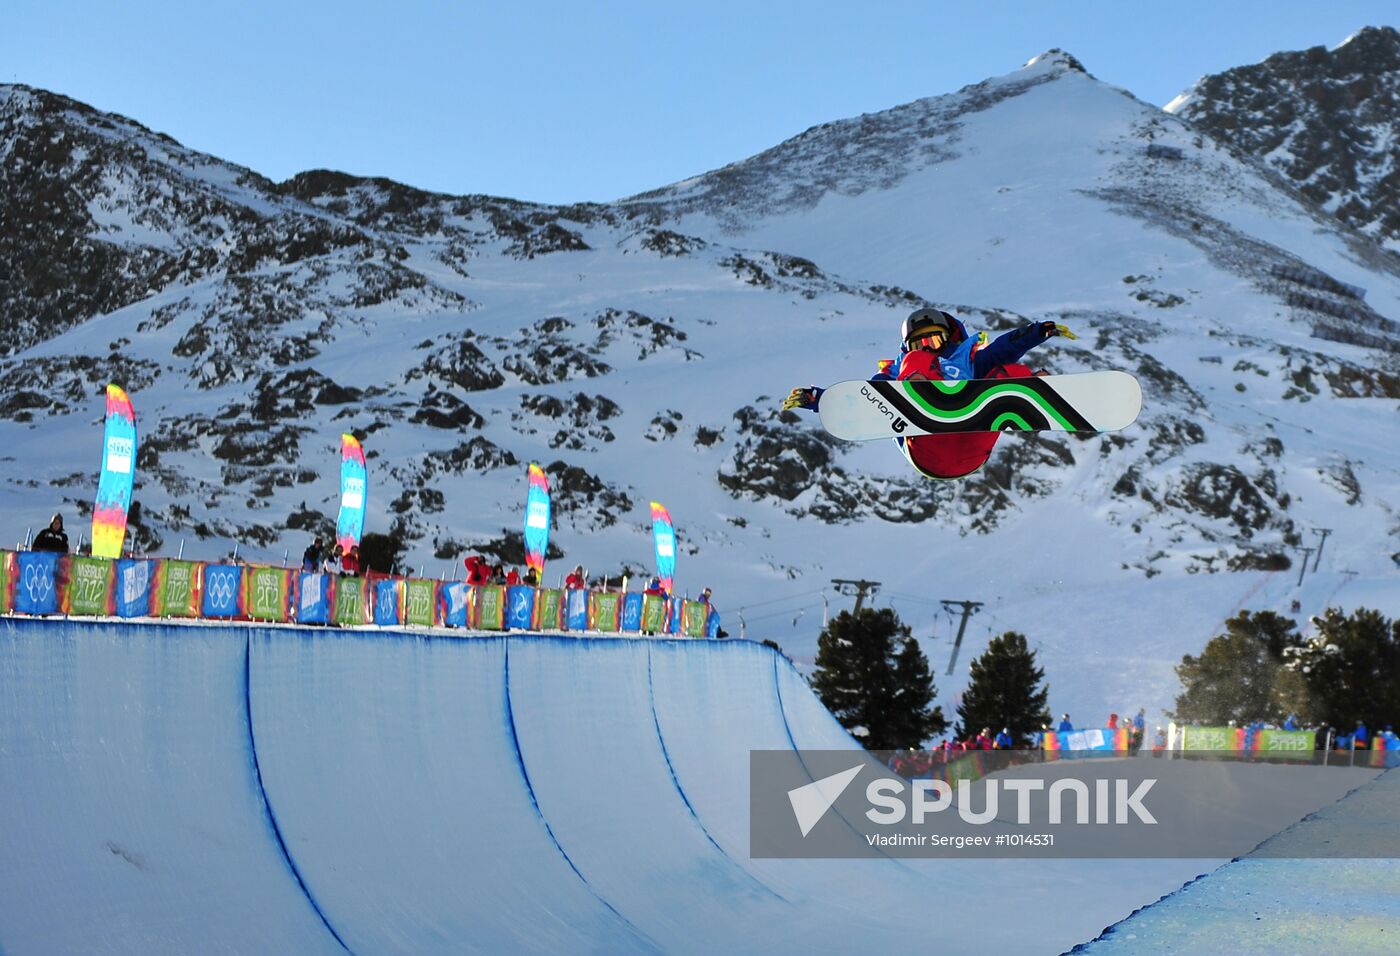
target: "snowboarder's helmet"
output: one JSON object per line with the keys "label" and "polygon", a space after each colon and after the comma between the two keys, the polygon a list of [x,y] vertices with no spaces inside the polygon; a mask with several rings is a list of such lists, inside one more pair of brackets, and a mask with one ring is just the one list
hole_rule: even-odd
{"label": "snowboarder's helmet", "polygon": [[901,339],[906,346],[913,340],[937,331],[943,331],[945,341],[952,341],[956,335],[956,326],[952,316],[938,309],[926,308],[911,313],[904,321],[901,328]]}

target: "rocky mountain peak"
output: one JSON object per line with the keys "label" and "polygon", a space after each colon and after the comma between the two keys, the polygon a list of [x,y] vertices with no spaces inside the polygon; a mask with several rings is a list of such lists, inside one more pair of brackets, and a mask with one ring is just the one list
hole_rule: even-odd
{"label": "rocky mountain peak", "polygon": [[1056,67],[1089,75],[1082,63],[1071,54],[1058,48],[1052,48],[1029,60],[1023,68],[1039,67]]}
{"label": "rocky mountain peak", "polygon": [[1261,62],[1205,77],[1165,108],[1242,153],[1261,159],[1293,182],[1310,199],[1345,222],[1374,237],[1393,251],[1400,251],[1400,144],[1393,132],[1400,121],[1400,33],[1390,27],[1366,27],[1331,49],[1320,47],[1272,55]]}

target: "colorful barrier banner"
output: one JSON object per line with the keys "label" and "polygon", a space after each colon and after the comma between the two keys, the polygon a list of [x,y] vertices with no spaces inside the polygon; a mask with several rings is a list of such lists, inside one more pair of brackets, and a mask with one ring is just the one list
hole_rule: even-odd
{"label": "colorful barrier banner", "polygon": [[230,619],[242,616],[244,612],[243,565],[227,564],[206,564],[203,569],[203,597],[201,611],[203,617],[214,619]]}
{"label": "colorful barrier banner", "polygon": [[1315,737],[1312,731],[1289,731],[1269,729],[1263,729],[1253,733],[1250,740],[1250,751],[1255,754],[1272,758],[1311,760],[1315,747]]}
{"label": "colorful barrier banner", "polygon": [[564,621],[563,611],[564,607],[564,591],[556,589],[539,589],[535,597],[534,606],[534,619],[531,627],[538,630],[562,630]]}
{"label": "colorful barrier banner", "polygon": [[115,572],[113,562],[104,558],[74,556],[69,559],[68,584],[64,606],[66,613],[85,616],[103,616],[114,614]]}
{"label": "colorful barrier banner", "polygon": [[59,559],[64,556],[51,552],[19,552],[16,556],[16,577],[14,588],[13,609],[20,613],[38,615],[57,614],[61,609]]}
{"label": "colorful barrier banner", "polygon": [[367,473],[364,451],[359,441],[352,434],[342,434],[341,461],[341,498],[337,524],[336,541],[347,553],[351,547],[360,545],[365,519],[367,492]]}
{"label": "colorful barrier banner", "polygon": [[643,593],[626,593],[623,597],[621,631],[634,633],[641,631],[643,602],[644,597]]}
{"label": "colorful barrier banner", "polygon": [[544,567],[550,529],[551,509],[548,481],[546,474],[538,464],[531,463],[528,468],[528,488],[524,527],[524,543],[526,551],[526,565],[536,571],[536,580],[544,582]]}
{"label": "colorful barrier banner", "polygon": [[1378,768],[1391,769],[1400,766],[1400,738],[1392,733],[1388,736],[1382,735],[1373,738],[1370,754],[1370,765]]}
{"label": "colorful barrier banner", "polygon": [[369,582],[363,578],[352,576],[343,576],[336,579],[333,584],[333,606],[332,619],[335,624],[343,626],[361,626],[370,622]]}
{"label": "colorful barrier banner", "polygon": [[120,557],[125,536],[128,510],[131,500],[137,455],[137,434],[134,409],[129,398],[122,388],[110,383],[106,391],[106,416],[102,462],[92,519],[92,538],[91,553],[94,557],[115,559]]}
{"label": "colorful barrier banner", "polygon": [[500,585],[483,585],[475,588],[475,627],[488,630],[502,630],[505,626],[506,587]]}
{"label": "colorful barrier banner", "polygon": [[668,606],[667,600],[663,595],[645,594],[642,597],[641,623],[639,629],[642,633],[649,634],[663,633],[666,628]]}
{"label": "colorful barrier banner", "polygon": [[401,579],[393,578],[377,578],[372,582],[373,604],[373,622],[379,626],[398,626],[404,624],[404,593]]}
{"label": "colorful barrier banner", "polygon": [[588,611],[588,630],[601,632],[616,633],[619,629],[621,604],[619,592],[591,592]]}
{"label": "colorful barrier banner", "polygon": [[986,776],[986,769],[979,752],[967,752],[960,756],[949,760],[935,768],[934,776],[945,781],[955,788],[960,781],[976,781]]}
{"label": "colorful barrier banner", "polygon": [[12,552],[0,550],[0,613],[8,613],[13,609],[14,583],[16,579],[15,560],[15,554]]}
{"label": "colorful barrier banner", "polygon": [[652,501],[650,505],[653,527],[657,572],[661,585],[661,589],[668,594],[672,593],[674,579],[676,540],[674,527],[667,509],[658,502]]}
{"label": "colorful barrier banner", "polygon": [[297,582],[297,622],[304,624],[330,624],[331,600],[330,586],[331,582],[331,575],[320,572],[299,572]]}
{"label": "colorful barrier banner", "polygon": [[1182,739],[1181,750],[1229,751],[1233,752],[1243,749],[1243,728],[1225,727],[1189,727],[1181,727]]}
{"label": "colorful barrier banner", "polygon": [[669,600],[669,619],[666,632],[673,635],[679,635],[681,631],[683,605],[683,601],[677,600]]}
{"label": "colorful barrier banner", "polygon": [[116,562],[114,596],[114,608],[117,615],[125,618],[152,616],[153,587],[156,561],[146,559],[123,559]]}
{"label": "colorful barrier banner", "polygon": [[587,631],[589,626],[589,607],[588,592],[583,589],[573,589],[566,592],[565,620],[565,628],[572,631]]}
{"label": "colorful barrier banner", "polygon": [[436,610],[438,602],[438,582],[434,580],[420,579],[405,579],[403,583],[404,599],[404,623],[408,625],[428,627],[433,627],[436,623]]}
{"label": "colorful barrier banner", "polygon": [[1093,728],[1071,731],[1051,731],[1046,733],[1042,742],[1043,751],[1059,755],[1077,755],[1095,752],[1112,752],[1129,750],[1130,733],[1127,727],[1118,728]]}
{"label": "colorful barrier banner", "polygon": [[519,585],[507,588],[506,597],[507,604],[505,616],[505,624],[508,629],[517,630],[530,630],[534,625],[535,589],[530,586]]}
{"label": "colorful barrier banner", "polygon": [[470,611],[474,596],[474,589],[463,582],[454,581],[443,585],[440,589],[440,599],[442,603],[441,615],[444,624],[449,627],[466,628],[472,626]]}
{"label": "colorful barrier banner", "polygon": [[712,639],[718,639],[721,626],[721,619],[719,613],[711,606],[706,617],[705,630],[705,637]]}
{"label": "colorful barrier banner", "polygon": [[252,619],[260,621],[288,622],[291,618],[293,582],[291,569],[266,566],[255,566],[247,569],[246,605],[248,614]]}
{"label": "colorful barrier banner", "polygon": [[694,638],[703,638],[705,634],[705,626],[708,613],[708,607],[703,601],[682,601],[682,615],[680,632],[684,636]]}
{"label": "colorful barrier banner", "polygon": [[201,566],[198,562],[163,559],[157,562],[153,590],[152,613],[158,617],[193,618],[198,617],[200,608]]}

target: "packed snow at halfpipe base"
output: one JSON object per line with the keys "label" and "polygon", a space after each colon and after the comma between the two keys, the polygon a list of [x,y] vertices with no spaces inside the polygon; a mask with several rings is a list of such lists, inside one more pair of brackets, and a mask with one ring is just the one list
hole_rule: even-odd
{"label": "packed snow at halfpipe base", "polygon": [[800,860],[749,857],[750,750],[858,749],[783,656],[754,643],[538,636],[487,637],[241,625],[189,625],[0,617],[0,953],[73,952],[849,952],[924,945],[993,952],[1061,952],[1224,861],[1213,860]]}
{"label": "packed snow at halfpipe base", "polygon": [[[1073,951],[1091,956],[1164,956],[1175,953],[1227,952],[1237,956],[1271,956],[1278,953],[1344,953],[1350,956],[1390,956],[1400,950],[1400,831],[1396,826],[1400,803],[1400,771],[1392,770],[1261,844],[1254,853],[1227,865],[1107,929],[1098,939]],[[1356,854],[1353,858],[1301,859],[1294,856],[1301,843],[1304,850],[1321,843]]]}

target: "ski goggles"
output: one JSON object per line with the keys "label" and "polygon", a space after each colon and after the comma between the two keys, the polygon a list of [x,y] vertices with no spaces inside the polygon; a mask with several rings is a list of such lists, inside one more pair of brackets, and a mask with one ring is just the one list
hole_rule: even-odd
{"label": "ski goggles", "polygon": [[940,349],[947,340],[946,334],[943,330],[939,329],[915,337],[905,344],[910,351],[926,348]]}

